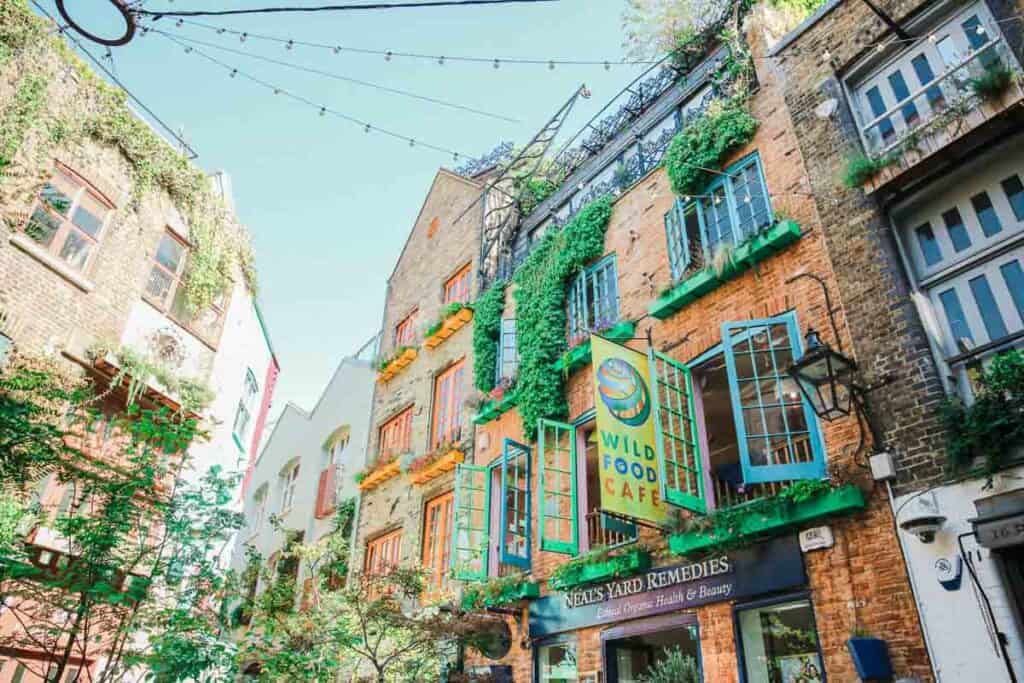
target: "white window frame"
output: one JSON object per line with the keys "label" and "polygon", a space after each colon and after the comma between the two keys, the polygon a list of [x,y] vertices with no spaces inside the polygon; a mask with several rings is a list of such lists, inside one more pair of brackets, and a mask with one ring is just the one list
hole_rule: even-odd
{"label": "white window frame", "polygon": [[[243,386],[243,392],[238,405],[233,426],[233,433],[244,449],[244,440],[248,437],[254,414],[254,410],[259,391],[259,385],[252,370],[247,368]],[[244,416],[244,420],[240,419]],[[241,421],[241,429],[239,426]]]}
{"label": "white window frame", "polygon": [[300,468],[300,462],[297,458],[282,471],[282,494],[280,512],[282,515],[291,510],[294,500]]}

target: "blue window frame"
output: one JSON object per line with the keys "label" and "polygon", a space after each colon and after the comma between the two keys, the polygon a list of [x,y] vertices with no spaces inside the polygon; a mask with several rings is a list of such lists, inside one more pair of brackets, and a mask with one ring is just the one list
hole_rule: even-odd
{"label": "blue window frame", "polygon": [[969,280],[969,286],[981,316],[983,324],[990,340],[1000,339],[1008,334],[1006,326],[1001,315],[989,282],[983,274]]}
{"label": "blue window frame", "polygon": [[935,236],[930,223],[925,223],[915,229],[915,232],[925,263],[930,266],[940,263],[943,259],[941,249]]}
{"label": "blue window frame", "polygon": [[1024,185],[1016,174],[1001,181],[1001,185],[1006,196],[1010,204],[1015,217],[1019,221],[1024,221]]}
{"label": "blue window frame", "polygon": [[990,237],[1002,231],[1001,222],[995,210],[987,193],[983,191],[971,197],[971,202],[985,236]]}
{"label": "blue window frame", "polygon": [[941,215],[945,224],[951,241],[956,251],[960,252],[970,248],[971,244],[970,237],[965,227],[960,213],[958,209],[954,207]]}
{"label": "blue window frame", "polygon": [[500,561],[526,570],[530,570],[531,556],[531,494],[530,489],[531,473],[530,469],[531,451],[529,447],[510,439],[505,439],[501,466]]}
{"label": "blue window frame", "polygon": [[499,382],[506,379],[511,379],[516,376],[518,367],[518,355],[516,341],[516,320],[512,318],[505,318],[501,320],[496,371],[496,380]]}
{"label": "blue window frame", "polygon": [[757,483],[824,477],[826,471],[823,447],[815,415],[786,371],[802,353],[795,313],[788,313],[781,316],[757,320],[723,323],[722,338],[744,482]]}
{"label": "blue window frame", "polygon": [[488,466],[481,466],[460,464],[456,466],[453,506],[452,547],[451,555],[452,575],[455,579],[466,581],[485,581],[488,575],[490,511],[490,472]]}
{"label": "blue window frame", "polygon": [[609,255],[587,268],[576,277],[570,286],[568,301],[569,338],[571,344],[585,340],[591,332],[600,331],[612,326],[618,321],[619,313],[616,260],[614,255]]}
{"label": "blue window frame", "polygon": [[1018,260],[1015,259],[1000,266],[1000,271],[1022,322],[1024,322],[1024,270]]}
{"label": "blue window frame", "polygon": [[710,185],[699,200],[679,202],[665,218],[673,277],[677,279],[691,262],[693,246],[689,243],[694,229],[699,228],[705,261],[710,260],[721,244],[736,245],[772,225],[774,221],[759,155],[754,153],[730,167]]}

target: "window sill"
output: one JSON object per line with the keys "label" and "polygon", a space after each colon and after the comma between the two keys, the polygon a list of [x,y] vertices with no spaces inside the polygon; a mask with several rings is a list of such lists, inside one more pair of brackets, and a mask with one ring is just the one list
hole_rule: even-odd
{"label": "window sill", "polygon": [[487,423],[499,417],[513,408],[517,405],[517,399],[514,389],[508,391],[502,399],[489,401],[481,406],[480,410],[472,417],[472,422],[479,426]]}
{"label": "window sill", "polygon": [[[589,339],[566,352],[553,366],[553,370],[571,373],[587,365],[591,362],[592,353]],[[636,323],[632,321],[623,321],[600,333],[601,336],[614,341],[626,341],[634,336]]]}
{"label": "window sill", "polygon": [[794,221],[782,221],[765,231],[744,242],[735,248],[732,260],[719,275],[713,268],[707,267],[694,273],[680,282],[649,305],[648,309],[651,316],[661,320],[667,319],[690,303],[705,295],[731,280],[795,242],[802,236],[800,226]]}
{"label": "window sill", "polygon": [[94,283],[79,272],[74,270],[61,260],[37,245],[33,240],[22,233],[15,233],[9,239],[10,243],[37,260],[45,266],[84,292],[89,294],[95,287]]}
{"label": "window sill", "polygon": [[862,491],[854,485],[846,485],[802,501],[778,506],[762,512],[753,508],[739,520],[730,534],[726,535],[712,532],[696,531],[675,534],[669,537],[669,549],[673,554],[682,555],[712,550],[718,546],[741,540],[749,540],[778,533],[793,526],[831,516],[849,514],[865,508],[866,504]]}

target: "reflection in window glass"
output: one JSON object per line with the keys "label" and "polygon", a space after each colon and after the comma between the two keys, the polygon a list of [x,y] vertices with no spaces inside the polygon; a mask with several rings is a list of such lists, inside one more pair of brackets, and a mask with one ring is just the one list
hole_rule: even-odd
{"label": "reflection in window glass", "polygon": [[922,254],[927,265],[934,265],[942,261],[942,257],[941,250],[929,223],[924,223],[915,230]]}
{"label": "reflection in window glass", "polygon": [[969,280],[969,286],[981,316],[983,324],[990,341],[1002,338],[1007,335],[1007,329],[1001,315],[992,290],[987,279],[983,274]]}
{"label": "reflection in window glass", "polygon": [[568,642],[539,647],[538,652],[538,676],[539,683],[576,683],[578,679],[578,669],[576,653],[576,643]]}
{"label": "reflection in window glass", "polygon": [[953,339],[957,342],[958,347],[972,348],[973,344],[973,337],[956,290],[952,288],[938,294],[942,304]]}
{"label": "reflection in window glass", "polygon": [[1002,225],[987,193],[982,192],[975,195],[971,198],[971,202],[986,237],[990,237],[998,233],[1002,230]]}
{"label": "reflection in window glass", "polygon": [[942,217],[947,229],[950,239],[953,244],[954,248],[957,252],[970,248],[971,244],[971,240],[965,227],[960,213],[957,207],[943,213]]}
{"label": "reflection in window glass", "polygon": [[1024,221],[1024,188],[1019,177],[1016,174],[1003,180],[1001,185],[1005,193],[1010,204],[1015,217],[1019,221]]}
{"label": "reflection in window glass", "polygon": [[821,683],[824,679],[824,669],[819,650],[818,636],[814,622],[812,605],[805,599],[762,608],[744,610],[739,613],[739,623],[747,683]]}

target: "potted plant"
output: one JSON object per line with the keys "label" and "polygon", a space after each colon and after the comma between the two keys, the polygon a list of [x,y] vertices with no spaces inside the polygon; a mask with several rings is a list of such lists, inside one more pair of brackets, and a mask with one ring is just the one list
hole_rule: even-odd
{"label": "potted plant", "polygon": [[863,681],[876,680],[888,680],[892,678],[893,672],[886,641],[872,636],[863,628],[858,626],[853,631],[847,645],[849,651],[858,675]]}

